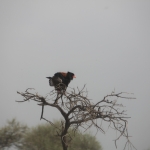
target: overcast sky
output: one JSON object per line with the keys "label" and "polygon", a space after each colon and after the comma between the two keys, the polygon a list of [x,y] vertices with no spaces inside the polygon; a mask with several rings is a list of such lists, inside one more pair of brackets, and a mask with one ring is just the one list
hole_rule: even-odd
{"label": "overcast sky", "polygon": [[[14,100],[22,100],[22,97],[17,94],[16,91],[24,92],[26,88],[34,87],[38,93],[45,96],[53,88],[49,86],[48,81],[45,77],[50,76],[59,71],[69,71],[74,72],[77,78],[72,81],[69,86],[75,88],[77,87],[82,88],[85,83],[89,92],[89,96],[94,103],[100,100],[106,95],[111,93],[115,87],[116,92],[132,92],[137,99],[135,100],[120,100],[118,101],[126,106],[127,113],[130,117],[128,125],[129,132],[132,136],[131,140],[138,150],[144,150],[150,148],[150,1],[142,0],[120,0],[116,1],[96,0],[78,0],[74,1],[62,0],[46,0],[42,1],[36,0],[28,1],[12,0],[0,0],[0,89],[0,127],[5,125],[6,121],[16,117],[18,121],[22,122],[30,126],[32,126],[45,122],[40,120],[41,108],[35,102],[17,103]],[[114,140],[116,136],[110,129],[105,135],[99,132],[96,136],[101,143],[104,150],[115,150]],[[44,116],[52,120],[61,118],[60,113],[50,108],[46,108]],[[118,141],[119,150],[123,149],[125,139]],[[91,129],[92,133],[95,130]]]}

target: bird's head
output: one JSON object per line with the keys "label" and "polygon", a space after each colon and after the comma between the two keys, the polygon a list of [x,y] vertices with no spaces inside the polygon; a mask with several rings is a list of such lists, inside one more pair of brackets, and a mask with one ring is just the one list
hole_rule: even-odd
{"label": "bird's head", "polygon": [[73,74],[75,73],[69,72],[67,74],[67,78],[70,78],[68,79],[72,80],[74,80],[72,79],[77,77]]}

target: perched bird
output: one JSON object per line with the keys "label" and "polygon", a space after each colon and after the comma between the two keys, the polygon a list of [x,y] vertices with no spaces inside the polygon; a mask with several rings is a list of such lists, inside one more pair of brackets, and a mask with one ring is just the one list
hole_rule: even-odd
{"label": "perched bird", "polygon": [[73,78],[76,78],[74,74],[75,73],[67,72],[68,73],[62,72],[59,72],[55,73],[53,77],[45,77],[49,79],[49,84],[50,86],[54,86],[57,91],[57,92],[61,92],[62,90],[65,91],[68,86],[68,84],[69,84],[72,79],[73,81]]}

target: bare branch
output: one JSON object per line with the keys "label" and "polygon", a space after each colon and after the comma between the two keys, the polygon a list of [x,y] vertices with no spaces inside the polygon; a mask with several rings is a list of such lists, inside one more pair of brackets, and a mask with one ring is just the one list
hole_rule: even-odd
{"label": "bare branch", "polygon": [[[33,89],[27,89],[24,93],[18,92],[17,93],[24,97],[24,101],[16,101],[19,102],[23,102],[31,100],[38,102],[38,105],[42,106],[41,119],[43,119],[51,124],[53,123],[43,117],[44,107],[46,105],[53,107],[54,107],[59,110],[62,115],[64,118],[64,122],[62,122],[61,126],[58,130],[57,135],[61,136],[62,144],[64,150],[67,150],[69,144],[72,139],[69,134],[67,130],[71,127],[74,132],[80,127],[84,128],[85,131],[89,129],[89,128],[93,126],[98,130],[99,130],[103,133],[105,133],[104,128],[103,130],[102,123],[103,121],[108,122],[108,128],[111,128],[115,130],[119,133],[119,136],[114,140],[116,148],[117,146],[117,142],[121,137],[125,137],[127,139],[127,143],[125,145],[124,150],[128,144],[132,147],[135,148],[130,141],[129,138],[127,127],[127,120],[129,117],[125,114],[124,105],[120,104],[117,102],[119,98],[122,99],[135,99],[134,97],[128,96],[130,93],[123,92],[117,93],[112,92],[111,94],[107,95],[101,100],[99,101],[95,104],[91,103],[90,98],[89,100],[87,96],[89,91],[85,90],[85,84],[84,86],[80,91],[78,87],[77,89],[77,93],[75,89],[71,89],[71,91],[70,92],[66,91],[67,92],[58,93],[54,90],[52,91],[45,97],[40,96],[38,93],[28,92]],[[100,124],[98,120],[102,120]],[[51,102],[56,101],[53,103]]]}

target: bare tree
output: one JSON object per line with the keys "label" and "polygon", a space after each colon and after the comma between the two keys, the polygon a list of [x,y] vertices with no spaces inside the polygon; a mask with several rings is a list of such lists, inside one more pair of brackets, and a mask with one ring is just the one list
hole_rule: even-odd
{"label": "bare tree", "polygon": [[[84,86],[80,91],[78,87],[75,91],[75,89],[71,89],[70,92],[66,91],[58,94],[55,90],[51,91],[46,97],[40,96],[38,93],[34,92],[29,92],[33,89],[29,88],[24,92],[16,92],[25,98],[24,99],[23,101],[16,101],[19,102],[23,102],[31,100],[38,102],[38,105],[42,106],[41,119],[43,119],[53,125],[53,123],[49,120],[43,117],[44,107],[45,106],[47,105],[55,108],[60,112],[64,119],[64,121],[61,121],[61,126],[55,128],[59,129],[57,131],[57,136],[60,136],[63,149],[63,150],[67,150],[70,143],[72,139],[68,131],[70,127],[75,134],[76,130],[80,127],[84,128],[84,131],[88,129],[92,126],[97,127],[95,128],[103,133],[105,133],[102,126],[103,125],[103,121],[108,122],[108,127],[110,127],[118,132],[119,132],[119,136],[115,139],[115,145],[117,149],[117,143],[116,143],[121,137],[125,137],[127,140],[124,149],[126,149],[126,147],[134,148],[136,149],[130,141],[127,126],[128,121],[126,120],[131,117],[126,116],[125,112],[124,107],[122,104],[118,104],[117,101],[118,98],[131,99],[136,99],[133,97],[129,97],[128,95],[129,93],[122,92],[118,93],[112,92],[111,94],[107,95],[101,100],[100,100],[95,104],[87,97],[88,93]],[[101,123],[98,123],[100,119]]]}

